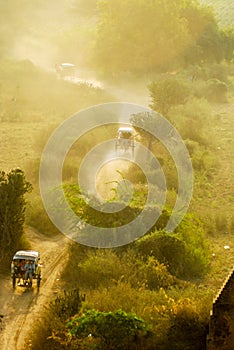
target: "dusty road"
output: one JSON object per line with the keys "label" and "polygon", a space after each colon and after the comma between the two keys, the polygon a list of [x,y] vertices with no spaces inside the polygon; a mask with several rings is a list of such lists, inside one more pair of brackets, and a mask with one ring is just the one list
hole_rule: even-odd
{"label": "dusty road", "polygon": [[59,291],[60,285],[60,274],[63,269],[68,257],[68,248],[70,241],[65,236],[61,235],[52,238],[48,238],[31,229],[27,229],[27,234],[32,246],[32,248],[41,252],[41,261],[43,265],[42,270],[42,278],[40,290],[38,293],[35,284],[32,289],[17,286],[15,292],[12,288],[10,275],[5,277],[0,276],[0,314],[4,316],[1,323],[0,338],[1,350],[23,350],[26,338],[33,324],[34,320],[38,318],[40,314],[40,312],[53,295]]}

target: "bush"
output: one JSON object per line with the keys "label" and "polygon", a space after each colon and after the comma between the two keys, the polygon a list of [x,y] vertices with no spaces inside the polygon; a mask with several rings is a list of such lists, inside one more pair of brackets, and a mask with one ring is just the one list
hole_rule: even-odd
{"label": "bush", "polygon": [[100,286],[106,286],[110,285],[112,280],[118,280],[124,273],[124,267],[117,256],[113,251],[101,249],[96,251],[89,251],[87,258],[79,263],[77,273],[78,271],[78,278],[80,285],[86,288],[97,288]]}
{"label": "bush", "polygon": [[[156,290],[169,287],[175,283],[174,279],[167,270],[166,266],[160,263],[153,257],[149,257],[144,261],[136,257],[131,247],[128,251],[116,252],[112,250],[100,250],[90,251],[82,261],[77,261],[76,265],[73,266],[73,278],[81,287],[86,289],[103,288],[108,288],[123,280],[128,283],[134,288],[137,288],[143,284],[148,288],[152,290]],[[69,262],[68,266],[71,266]],[[64,274],[66,277],[66,272]]]}
{"label": "bush", "polygon": [[203,226],[199,219],[193,214],[187,214],[176,229],[176,232],[180,238],[185,244],[187,248],[187,253],[185,258],[184,275],[189,278],[195,278],[204,276],[208,272],[210,265],[210,252],[209,243],[205,236]]}
{"label": "bush", "polygon": [[121,310],[113,312],[101,312],[94,310],[87,311],[81,316],[71,321],[67,325],[70,334],[75,338],[83,339],[85,343],[91,345],[86,348],[91,349],[94,347],[101,350],[114,350],[135,349],[137,345],[142,344],[141,339],[144,334],[148,331],[149,327],[145,321],[139,318],[134,314],[125,312]]}
{"label": "bush", "polygon": [[181,104],[184,104],[186,100],[189,95],[189,89],[187,84],[185,80],[170,77],[162,80],[151,83],[148,88],[149,88],[150,94],[152,101],[151,105],[152,109],[164,115],[167,115],[171,107]]}
{"label": "bush", "polygon": [[201,223],[193,214],[187,214],[185,217],[176,229],[174,233],[169,233],[162,231],[157,231],[146,235],[135,243],[136,254],[141,257],[146,261],[147,261],[148,256],[154,256],[161,264],[165,264],[167,267],[169,272],[173,275],[180,278],[195,278],[203,276],[208,271],[210,263],[210,255],[208,242],[205,238],[203,228]]}
{"label": "bush", "polygon": [[186,140],[186,145],[190,152],[191,156],[192,163],[194,170],[205,172],[210,172],[210,175],[217,165],[217,162],[215,158],[215,155],[211,152],[205,147],[201,145],[200,145],[196,142],[191,142],[190,140]]}
{"label": "bush", "polygon": [[135,246],[137,254],[147,261],[148,256],[154,257],[156,259],[162,264],[166,265],[170,273],[178,277],[184,275],[185,264],[187,253],[187,249],[185,243],[176,235],[169,234],[164,232],[155,232],[147,235],[136,242]]}
{"label": "bush", "polygon": [[227,95],[228,89],[227,84],[217,79],[212,79],[207,81],[207,89],[205,93],[205,97],[211,102],[219,102],[217,103],[227,102]]}
{"label": "bush", "polygon": [[211,109],[206,99],[202,98],[197,98],[193,97],[188,100],[184,105],[180,105],[173,108],[170,112],[168,116],[170,120],[174,122],[181,135],[184,140],[188,139],[199,143],[205,145],[210,145],[209,128],[210,123]]}
{"label": "bush", "polygon": [[145,281],[147,287],[152,290],[158,290],[161,288],[167,288],[175,284],[175,280],[172,275],[171,276],[168,272],[167,268],[164,264],[160,264],[153,256],[149,256],[146,263],[144,264],[142,263],[139,267],[139,281]]}
{"label": "bush", "polygon": [[62,320],[65,320],[77,314],[81,308],[82,302],[82,298],[78,289],[73,289],[75,290],[68,291],[64,291],[62,295],[59,295],[51,302],[49,306],[51,310],[51,312]]}
{"label": "bush", "polygon": [[194,307],[189,299],[183,299],[173,306],[173,314],[171,320],[171,325],[168,331],[168,343],[169,347],[166,347],[168,350],[172,348],[178,350],[184,349],[193,350],[206,350],[206,337],[208,329],[209,319],[209,314],[207,313],[206,317],[202,317],[201,313]]}

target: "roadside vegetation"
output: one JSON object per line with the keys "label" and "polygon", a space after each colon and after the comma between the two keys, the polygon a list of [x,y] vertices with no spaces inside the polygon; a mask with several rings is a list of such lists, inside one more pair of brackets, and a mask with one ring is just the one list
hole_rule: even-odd
{"label": "roadside vegetation", "polygon": [[[103,80],[124,88],[124,82],[146,82],[151,108],[165,117],[176,127],[189,151],[194,171],[194,191],[188,212],[174,232],[166,232],[165,228],[176,200],[178,189],[177,171],[172,159],[166,148],[139,127],[139,140],[156,155],[165,174],[167,182],[166,204],[157,222],[143,237],[128,245],[113,249],[91,248],[74,243],[70,248],[68,263],[62,274],[61,287],[65,292],[60,294],[45,307],[44,313],[35,323],[25,345],[27,349],[43,350],[50,349],[142,349],[179,350],[184,349],[203,350],[205,346],[212,300],[233,261],[232,251],[222,249],[228,242],[228,246],[233,244],[233,199],[231,178],[233,171],[228,163],[232,158],[233,134],[231,118],[233,114],[234,69],[233,64],[234,35],[232,29],[219,26],[211,8],[200,6],[197,1],[164,1],[164,6],[158,1],[87,1],[73,1],[72,10],[66,0],[62,6],[67,6],[66,21],[71,17],[71,23],[56,40],[59,58],[64,48],[69,48],[67,57],[76,58],[78,48],[84,43],[77,62],[85,61]],[[30,246],[23,233],[24,221],[46,235],[55,235],[57,231],[46,214],[39,194],[38,173],[41,153],[51,132],[66,118],[84,108],[117,99],[106,90],[84,83],[76,84],[57,78],[54,72],[40,68],[29,60],[8,59],[13,38],[9,36],[9,42],[2,39],[4,49],[0,59],[0,122],[4,135],[18,133],[20,127],[25,141],[19,140],[15,150],[8,135],[1,146],[6,171],[1,173],[0,190],[1,201],[0,214],[0,245],[5,247],[0,262],[20,247]],[[98,142],[116,136],[116,125],[91,130],[73,145],[64,164],[64,192],[74,212],[79,213],[83,220],[96,226],[109,227],[123,225],[137,216],[144,206],[147,193],[146,179],[141,170],[133,164],[121,174],[123,180],[129,180],[133,186],[133,198],[121,215],[103,214],[88,205],[77,185],[77,168],[87,151]],[[18,228],[10,220],[5,208],[16,209]],[[121,188],[117,183],[110,201],[118,201]],[[6,156],[10,148],[17,157],[20,164],[13,164],[11,157]],[[143,128],[154,121],[140,116]],[[75,15],[83,19],[78,26],[74,21]],[[25,170],[10,170],[11,165],[19,166]],[[157,177],[157,169],[151,169],[153,179]],[[24,33],[25,23],[16,22]],[[27,11],[32,11],[30,3],[25,1]],[[18,185],[14,189],[11,185],[16,180]],[[92,14],[92,19],[87,21],[87,14]],[[9,3],[4,10],[9,13]],[[38,9],[44,2],[38,1]],[[101,209],[103,204],[95,202]]]}

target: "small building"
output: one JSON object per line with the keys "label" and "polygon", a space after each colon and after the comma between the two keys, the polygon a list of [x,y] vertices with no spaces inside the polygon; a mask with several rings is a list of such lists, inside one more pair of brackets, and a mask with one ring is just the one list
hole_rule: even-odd
{"label": "small building", "polygon": [[209,334],[207,335],[206,350],[234,350],[234,268],[225,281],[214,301],[210,316],[209,330]]}

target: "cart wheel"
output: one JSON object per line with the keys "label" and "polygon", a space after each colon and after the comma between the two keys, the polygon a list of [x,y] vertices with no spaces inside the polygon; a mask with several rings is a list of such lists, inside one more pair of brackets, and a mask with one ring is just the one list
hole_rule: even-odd
{"label": "cart wheel", "polygon": [[12,279],[12,283],[13,289],[15,289],[16,283],[16,278],[15,274],[13,274]]}

